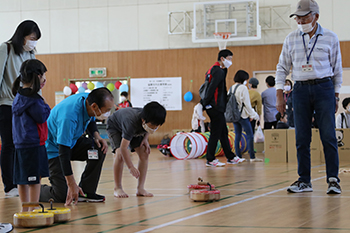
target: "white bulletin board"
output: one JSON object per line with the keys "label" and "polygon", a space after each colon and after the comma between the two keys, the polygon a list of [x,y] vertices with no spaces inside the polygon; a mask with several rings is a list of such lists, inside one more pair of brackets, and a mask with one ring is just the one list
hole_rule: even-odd
{"label": "white bulletin board", "polygon": [[134,108],[135,107],[142,107],[149,102],[153,101],[157,101],[165,107],[167,111],[175,111],[182,110],[182,77],[168,77],[166,78],[142,78],[130,79],[130,100]]}

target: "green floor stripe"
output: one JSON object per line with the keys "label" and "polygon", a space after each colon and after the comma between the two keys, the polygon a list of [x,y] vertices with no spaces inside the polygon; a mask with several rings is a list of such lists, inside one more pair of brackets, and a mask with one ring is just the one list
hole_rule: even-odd
{"label": "green floor stripe", "polygon": [[[124,210],[135,208],[155,203],[173,199],[180,197],[180,196],[174,196],[176,197],[171,197],[162,199],[155,201],[150,202],[132,206],[120,209],[110,211],[94,215],[84,217],[77,219],[71,220],[68,222],[64,223],[60,223],[54,224],[48,227],[49,228],[54,227],[58,225],[63,225],[70,224],[70,223],[95,217],[104,215],[117,212]],[[242,180],[244,181],[240,181],[233,183],[222,185],[225,186],[232,185],[238,183],[246,182],[248,180]],[[42,229],[38,228],[36,229],[32,229],[24,232],[32,232],[37,231]],[[185,196],[189,194],[183,194],[182,196]],[[122,225],[124,224],[120,224],[118,225]],[[223,200],[224,198],[220,199]]]}
{"label": "green floor stripe", "polygon": [[236,182],[229,184],[222,185],[220,186],[216,186],[216,188],[220,188],[233,185],[236,184],[238,184],[248,182],[248,180],[243,180],[241,181]]}
{"label": "green floor stripe", "polygon": [[[212,204],[212,202],[206,202],[198,205],[175,211],[160,215],[150,218],[142,220],[121,226],[104,231],[98,232],[100,233],[104,233],[120,229],[130,226],[134,226],[144,222],[147,221],[152,220],[166,216],[173,214],[179,213],[184,211],[196,208],[202,206],[210,204]],[[222,198],[219,200],[224,200],[235,197],[240,196],[245,194],[272,187],[289,182],[291,181],[284,181],[275,184],[259,188],[255,189],[240,193],[235,195]]]}

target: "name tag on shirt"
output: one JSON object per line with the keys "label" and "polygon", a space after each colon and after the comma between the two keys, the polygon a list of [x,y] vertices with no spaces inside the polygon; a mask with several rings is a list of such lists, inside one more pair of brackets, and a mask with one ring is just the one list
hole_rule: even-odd
{"label": "name tag on shirt", "polygon": [[302,72],[309,72],[313,71],[313,67],[312,64],[304,64],[306,65],[302,65]]}
{"label": "name tag on shirt", "polygon": [[88,159],[91,160],[98,160],[98,151],[94,149],[90,149],[89,151],[88,149]]}

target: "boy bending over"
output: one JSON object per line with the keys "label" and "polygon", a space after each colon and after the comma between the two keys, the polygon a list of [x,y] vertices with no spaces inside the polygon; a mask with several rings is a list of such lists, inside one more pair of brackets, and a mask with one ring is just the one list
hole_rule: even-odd
{"label": "boy bending over", "polygon": [[[150,102],[143,107],[145,108],[123,108],[113,113],[107,120],[107,130],[113,152],[116,156],[115,157],[113,166],[115,183],[114,196],[121,198],[129,197],[124,191],[122,187],[122,177],[124,162],[133,176],[138,179],[138,185],[136,195],[138,196],[153,197],[152,193],[147,192],[144,188],[148,165],[148,159],[150,152],[150,146],[148,142],[148,136],[153,133],[165,122],[166,114],[165,108],[157,102]],[[139,157],[138,168],[134,167],[130,157],[130,151],[136,151]]]}

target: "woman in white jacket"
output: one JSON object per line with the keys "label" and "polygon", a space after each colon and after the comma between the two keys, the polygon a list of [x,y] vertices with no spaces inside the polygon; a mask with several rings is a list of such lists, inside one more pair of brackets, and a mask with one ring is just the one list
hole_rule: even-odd
{"label": "woman in white jacket", "polygon": [[[200,132],[204,133],[205,131],[204,119],[205,121],[206,117],[203,116],[203,108],[201,103],[198,103],[194,108],[193,114],[192,117],[192,122],[191,120],[192,126],[192,130],[195,132]],[[200,126],[200,131],[199,129]]]}
{"label": "woman in white jacket", "polygon": [[236,90],[235,95],[238,105],[239,109],[242,109],[241,115],[241,119],[237,122],[233,123],[235,131],[235,152],[238,157],[242,158],[241,151],[239,148],[242,135],[242,127],[247,135],[248,151],[250,155],[250,162],[259,162],[264,161],[255,157],[253,137],[253,131],[251,126],[250,121],[255,120],[260,120],[258,115],[251,106],[249,94],[248,90],[245,84],[246,84],[249,77],[248,73],[243,70],[238,70],[234,77],[235,84],[230,88],[229,92],[233,92],[236,86],[239,85]]}

